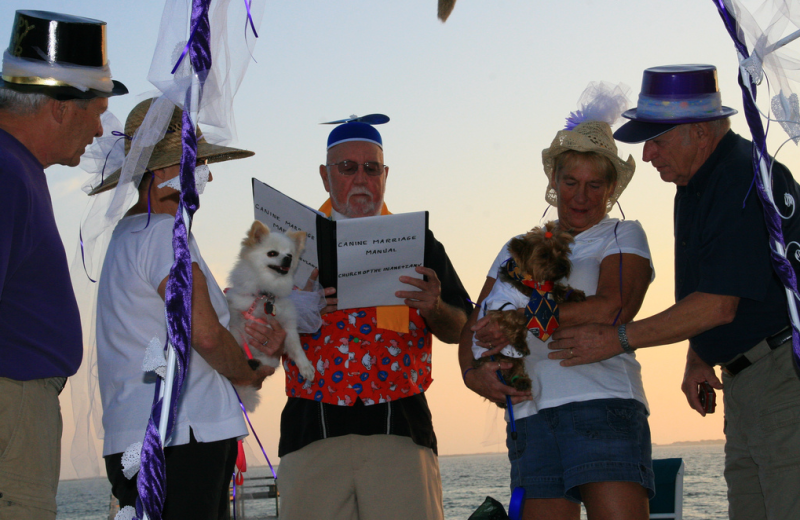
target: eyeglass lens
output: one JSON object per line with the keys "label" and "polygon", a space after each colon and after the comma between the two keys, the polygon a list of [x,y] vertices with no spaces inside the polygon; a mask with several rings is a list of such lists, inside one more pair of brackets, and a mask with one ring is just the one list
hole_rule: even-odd
{"label": "eyeglass lens", "polygon": [[338,163],[334,163],[337,167],[339,173],[346,175],[354,175],[358,170],[359,166],[363,167],[365,173],[370,176],[377,176],[382,174],[384,170],[384,165],[377,162],[366,162],[360,165],[358,162],[347,160],[345,160]]}

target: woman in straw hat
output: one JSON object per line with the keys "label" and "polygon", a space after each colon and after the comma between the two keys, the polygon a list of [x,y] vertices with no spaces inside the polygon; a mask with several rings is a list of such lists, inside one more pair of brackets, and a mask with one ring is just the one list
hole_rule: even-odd
{"label": "woman in straw hat", "polygon": [[[136,505],[136,479],[128,468],[129,459],[138,460],[135,445],[143,439],[153,399],[156,374],[141,371],[163,365],[163,350],[167,337],[164,303],[167,282],[174,257],[172,242],[174,217],[179,207],[180,186],[177,182],[180,167],[182,110],[148,99],[135,107],[126,121],[125,134],[133,137],[147,123],[148,114],[162,117],[162,128],[151,131],[164,136],[152,149],[152,155],[132,171],[131,178],[141,176],[137,201],[117,223],[108,247],[99,282],[97,316],[98,374],[103,407],[104,450],[108,478],[121,507]],[[188,375],[183,388],[175,429],[165,448],[167,483],[164,518],[228,518],[228,487],[237,454],[237,439],[248,434],[231,382],[258,387],[275,370],[267,366],[251,370],[240,347],[226,328],[229,317],[226,301],[190,233],[189,246],[192,258],[192,347]],[[198,130],[198,193],[212,178],[205,164],[252,156],[252,152],[208,144]],[[283,332],[275,322],[272,330],[264,326],[250,327],[251,344],[273,356],[283,340]],[[118,170],[92,193],[115,186],[121,177]],[[136,138],[126,140],[126,155],[131,161],[131,149],[137,147]]]}
{"label": "woman in straw hat", "polygon": [[[632,353],[625,353],[601,363],[567,368],[548,358],[547,344],[530,334],[526,337],[531,353],[523,359],[525,368],[532,381],[532,391],[522,392],[500,383],[495,373],[507,365],[490,360],[472,370],[472,330],[466,326],[459,353],[466,386],[482,396],[503,405],[511,395],[516,441],[511,434],[507,442],[511,464],[511,487],[524,487],[526,496],[522,518],[579,519],[581,501],[585,504],[590,519],[648,519],[648,499],[654,491],[647,403],[642,384],[640,366]],[[590,85],[592,102],[585,104],[574,123],[558,133],[550,146],[541,153],[547,181],[546,201],[557,208],[559,229],[569,231],[575,238],[569,257],[573,269],[564,283],[586,292],[586,302],[561,304],[557,316],[561,324],[629,322],[639,309],[653,275],[646,235],[637,221],[620,221],[607,215],[631,179],[636,165],[630,156],[626,162],[619,158],[608,121],[614,123],[622,109],[610,117],[592,108],[609,96],[596,94],[598,86]],[[508,296],[516,309],[524,309],[529,299],[498,276],[498,269],[511,257],[506,245],[497,257],[488,274],[479,301],[492,300],[499,292]],[[483,356],[495,355],[510,343],[486,317],[474,327],[477,345],[488,349]]]}

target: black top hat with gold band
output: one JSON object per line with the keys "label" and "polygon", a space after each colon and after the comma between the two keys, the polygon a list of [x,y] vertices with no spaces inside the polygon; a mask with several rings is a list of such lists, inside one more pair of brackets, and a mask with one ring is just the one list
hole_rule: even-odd
{"label": "black top hat with gold band", "polygon": [[10,43],[3,55],[2,80],[0,87],[12,89],[20,92],[45,94],[59,100],[78,99],[87,99],[125,94],[129,91],[122,83],[112,80],[106,54],[106,23],[102,21],[53,12],[20,10],[16,12]]}

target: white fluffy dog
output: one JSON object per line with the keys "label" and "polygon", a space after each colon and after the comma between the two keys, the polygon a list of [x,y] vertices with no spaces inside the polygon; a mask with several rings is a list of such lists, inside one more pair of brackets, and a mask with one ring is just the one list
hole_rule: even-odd
{"label": "white fluffy dog", "polygon": [[[252,345],[247,345],[244,328],[247,320],[264,320],[267,314],[274,316],[286,332],[284,351],[296,364],[301,375],[308,381],[313,381],[315,370],[302,349],[297,328],[297,311],[288,297],[293,289],[293,276],[306,241],[306,233],[301,231],[284,234],[272,231],[259,221],[254,221],[243,242],[239,258],[229,276],[229,288],[226,293],[230,314],[230,330],[241,346],[252,354],[251,365],[264,363],[277,368],[281,358],[265,355]],[[236,387],[246,409],[252,412],[258,404],[260,399],[255,387]]]}

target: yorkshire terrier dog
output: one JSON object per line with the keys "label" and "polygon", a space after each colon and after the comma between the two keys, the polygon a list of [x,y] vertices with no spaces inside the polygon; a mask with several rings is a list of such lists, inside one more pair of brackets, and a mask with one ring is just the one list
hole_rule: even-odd
{"label": "yorkshire terrier dog", "polygon": [[[546,341],[558,326],[557,305],[566,302],[580,302],[586,299],[585,293],[556,282],[569,276],[571,269],[571,263],[568,257],[573,237],[568,231],[559,229],[556,222],[550,221],[543,227],[536,227],[522,237],[512,239],[509,244],[511,259],[501,266],[500,273],[492,291],[485,301],[486,315],[499,326],[511,344],[495,356],[496,360],[507,360],[513,365],[510,369],[502,371],[505,383],[519,390],[530,390],[532,385],[530,377],[525,373],[523,357],[531,353],[526,339],[530,332],[541,341]],[[475,368],[484,363],[488,358],[479,356],[474,362]],[[527,306],[521,309],[518,303],[527,299]],[[509,298],[509,289],[518,293]]]}

